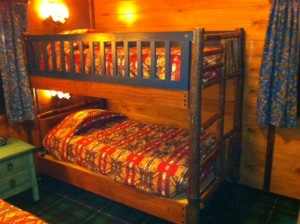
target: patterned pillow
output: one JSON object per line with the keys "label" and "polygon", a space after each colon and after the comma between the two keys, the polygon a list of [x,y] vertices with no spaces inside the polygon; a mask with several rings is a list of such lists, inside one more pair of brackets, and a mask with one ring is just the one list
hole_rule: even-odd
{"label": "patterned pillow", "polygon": [[61,128],[72,128],[74,131],[74,133],[91,126],[96,123],[105,123],[114,120],[118,118],[122,118],[125,116],[120,114],[105,110],[99,109],[89,109],[85,110],[82,110],[74,113],[68,116],[61,122],[60,127]]}
{"label": "patterned pillow", "polygon": [[69,115],[57,125],[50,130],[45,137],[43,141],[43,144],[45,148],[52,145],[53,141],[59,142],[64,141],[71,138],[76,134],[84,131],[94,127],[95,126],[99,126],[99,124],[103,124],[112,121],[123,118],[125,118],[125,116],[121,114],[105,110],[97,109],[88,109],[73,113]]}

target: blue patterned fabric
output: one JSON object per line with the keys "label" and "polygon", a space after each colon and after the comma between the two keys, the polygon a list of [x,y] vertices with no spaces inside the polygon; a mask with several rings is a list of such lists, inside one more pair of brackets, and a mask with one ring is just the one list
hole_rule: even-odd
{"label": "blue patterned fabric", "polygon": [[2,79],[6,110],[8,121],[11,124],[28,120],[34,120],[34,115],[33,102],[30,90],[29,81],[25,64],[24,55],[21,40],[21,34],[27,30],[27,3],[20,3],[0,2],[0,29],[1,33],[0,46],[0,70]]}
{"label": "blue patterned fabric", "polygon": [[258,121],[259,125],[264,126],[271,124],[277,127],[285,127],[289,128],[296,127],[297,123],[297,86],[299,59],[299,22],[300,12],[299,8],[300,0],[273,0],[271,12],[267,32],[260,72],[260,76],[257,107]]}

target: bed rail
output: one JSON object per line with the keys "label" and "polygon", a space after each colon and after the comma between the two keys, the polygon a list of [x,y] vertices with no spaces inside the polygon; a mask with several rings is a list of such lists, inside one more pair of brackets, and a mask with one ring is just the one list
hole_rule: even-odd
{"label": "bed rail", "polygon": [[[63,34],[39,35],[24,35],[24,40],[26,52],[28,72],[31,77],[41,77],[72,80],[79,81],[96,82],[143,87],[155,88],[169,90],[181,90],[186,91],[189,89],[190,77],[191,46],[195,36],[193,31],[185,32],[134,33],[115,33]],[[223,51],[221,43],[221,39],[234,37],[238,35],[235,31],[225,31],[220,33],[212,32],[205,32],[205,38],[199,50],[203,50],[204,46],[213,46],[217,48],[204,52],[202,60],[206,57],[213,55],[222,54]],[[203,72],[216,68],[221,68],[224,64],[220,62],[213,65],[206,65]],[[203,33],[203,29],[199,29]]]}
{"label": "bed rail", "polygon": [[[31,76],[38,76],[83,81],[100,82],[136,86],[187,90],[189,85],[189,72],[190,46],[193,39],[193,32],[166,32],[164,33],[131,33],[107,34],[103,33],[83,34],[34,35],[25,35],[24,37],[27,55],[28,71]],[[180,76],[180,80],[172,80],[172,70],[171,59],[173,51],[180,50],[179,56],[181,61]],[[149,51],[147,55],[149,58],[149,67],[146,74],[143,61],[145,56],[145,51]],[[165,63],[164,70],[164,77],[158,77],[159,63]],[[133,51],[136,51],[136,65],[130,65]],[[159,60],[158,51],[164,51],[164,57],[161,62]],[[79,64],[78,68],[74,67],[76,59]],[[132,67],[135,67],[136,71],[132,71]],[[87,46],[89,46],[89,52],[87,52]],[[69,63],[63,63],[69,59]]]}

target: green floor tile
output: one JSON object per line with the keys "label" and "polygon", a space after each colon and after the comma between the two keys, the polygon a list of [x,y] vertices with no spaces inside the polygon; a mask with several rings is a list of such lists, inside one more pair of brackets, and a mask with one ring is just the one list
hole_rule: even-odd
{"label": "green floor tile", "polygon": [[[110,224],[171,224],[169,222],[115,202],[52,178],[43,176],[39,179],[40,199],[38,202],[33,202],[31,189],[7,199],[6,201],[43,219],[51,224]],[[219,189],[201,211],[200,216],[201,224],[296,224],[299,210],[299,200],[289,198],[265,192],[249,187],[229,182],[224,182]]]}
{"label": "green floor tile", "polygon": [[120,220],[115,217],[112,217],[102,213],[98,213],[96,214],[85,222],[83,223],[86,224],[126,224],[126,223]]}
{"label": "green floor tile", "polygon": [[277,209],[294,214],[298,214],[299,212],[300,201],[296,199],[294,199],[287,197],[282,196],[278,196],[278,200],[276,204],[276,209]]}
{"label": "green floor tile", "polygon": [[79,189],[74,190],[72,193],[67,196],[67,198],[71,199],[83,204],[96,210],[100,210],[104,207],[108,205],[111,201],[107,199],[92,193],[78,188]]}
{"label": "green floor tile", "polygon": [[232,198],[228,197],[228,200],[221,204],[213,214],[208,215],[215,220],[220,220],[226,223],[266,223],[268,219],[270,210],[269,208],[246,200],[236,199],[233,200]]}
{"label": "green floor tile", "polygon": [[58,194],[65,196],[70,194],[76,190],[78,188],[62,181],[56,180],[56,179],[45,176],[45,178],[43,175],[40,185],[45,187],[49,190],[57,193]]}
{"label": "green floor tile", "polygon": [[145,223],[144,221],[143,224],[170,224],[172,223],[165,220],[155,217],[149,217],[147,221],[146,219]]}
{"label": "green floor tile", "polygon": [[47,222],[55,224],[79,224],[83,223],[95,213],[95,210],[88,208],[87,207],[75,202],[71,201],[68,199],[64,199],[62,200],[57,202],[57,203],[50,207],[46,210],[38,214],[38,216]]}
{"label": "green floor tile", "polygon": [[118,203],[113,202],[101,210],[101,212],[107,214],[107,215],[120,218],[122,220],[127,223],[134,224],[139,223],[143,223],[143,221],[149,217],[149,214],[147,214],[138,210],[122,205]]}
{"label": "green floor tile", "polygon": [[36,202],[35,203],[32,199],[32,191],[30,190],[23,192],[8,199],[6,201],[22,209],[34,214],[38,214],[40,212],[45,210],[58,201],[62,199],[58,194],[52,192],[42,188],[39,189],[40,195],[40,200]]}
{"label": "green floor tile", "polygon": [[258,224],[267,223],[270,215],[270,211],[269,207],[264,206],[259,204],[252,204],[251,208],[250,205],[247,210],[243,212],[243,216],[241,220],[243,224]]}
{"label": "green floor tile", "polygon": [[279,210],[275,209],[272,214],[271,218],[269,222],[271,224],[297,224],[297,220],[298,214],[293,214]]}

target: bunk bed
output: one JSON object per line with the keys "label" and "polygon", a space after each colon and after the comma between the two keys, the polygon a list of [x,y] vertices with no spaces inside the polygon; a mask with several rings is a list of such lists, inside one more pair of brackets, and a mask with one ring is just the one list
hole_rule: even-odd
{"label": "bunk bed", "polygon": [[[35,102],[39,103],[37,89],[51,89],[81,95],[100,98],[100,101],[84,102],[71,106],[42,113],[37,116],[40,129],[42,146],[47,151],[38,157],[39,172],[49,175],[100,195],[175,223],[198,223],[200,209],[223,181],[227,178],[238,180],[242,132],[242,110],[244,63],[244,32],[242,28],[231,31],[208,32],[203,29],[195,29],[195,31],[179,32],[119,33],[102,33],[35,35],[24,35],[24,41],[29,77],[34,92]],[[106,120],[109,124],[125,126],[129,123],[140,122],[137,126],[158,125],[130,118],[123,114],[110,111],[105,100],[114,100],[136,102],[142,105],[177,111],[184,111],[187,120],[184,125],[177,124],[174,118],[167,126],[160,124],[160,134],[179,131],[186,133],[179,139],[185,139],[184,161],[177,166],[185,165],[184,174],[172,179],[184,180],[185,184],[174,187],[172,192],[167,194],[163,191],[149,191],[149,188],[133,186],[128,182],[117,181],[118,172],[112,178],[103,174],[103,169],[92,168],[83,161],[73,158],[68,160],[64,153],[54,147],[61,142],[52,143],[58,136],[69,131],[76,137],[79,130],[85,129],[84,134],[107,125],[103,120]],[[216,86],[218,90],[216,103],[217,112],[204,116],[204,99],[205,91]],[[202,178],[208,164],[214,164],[207,170],[214,170],[206,176],[214,178]],[[209,147],[202,140],[206,134],[211,138]],[[160,168],[158,176],[169,174],[165,169]],[[98,127],[93,126],[91,120],[101,121]],[[127,149],[121,149],[122,153],[129,153]],[[117,148],[105,145],[101,148]],[[88,125],[93,127],[85,132]],[[134,140],[146,141],[139,137]],[[160,160],[160,165],[168,162]],[[154,160],[150,155],[147,161]],[[231,113],[226,112],[232,106]],[[70,139],[62,141],[66,144]],[[71,126],[77,127],[70,131]],[[143,179],[143,174],[137,177]],[[54,154],[48,153],[53,149]],[[165,185],[171,184],[164,181]],[[174,148],[171,144],[168,148]],[[229,100],[228,95],[232,96]]]}

